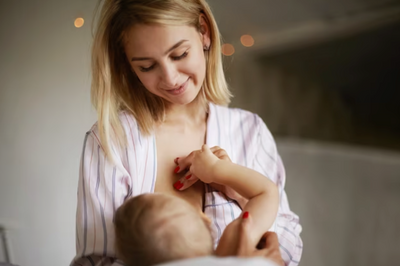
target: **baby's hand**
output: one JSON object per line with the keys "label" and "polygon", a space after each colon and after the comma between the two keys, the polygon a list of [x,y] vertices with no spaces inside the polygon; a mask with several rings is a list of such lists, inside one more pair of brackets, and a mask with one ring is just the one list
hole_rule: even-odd
{"label": "baby's hand", "polygon": [[213,154],[219,158],[219,159],[224,160],[231,162],[231,160],[226,151],[218,146],[215,146],[210,149]]}
{"label": "baby's hand", "polygon": [[178,164],[179,170],[175,173],[179,173],[185,169],[189,169],[189,170],[185,177],[182,178],[174,184],[174,187],[179,190],[184,190],[192,185],[200,179],[205,183],[211,183],[216,182],[213,172],[215,166],[220,159],[225,160],[230,160],[228,156],[224,150],[218,147],[214,147],[209,149],[207,145],[203,145],[201,150],[194,151],[184,158],[177,159],[174,161]]}

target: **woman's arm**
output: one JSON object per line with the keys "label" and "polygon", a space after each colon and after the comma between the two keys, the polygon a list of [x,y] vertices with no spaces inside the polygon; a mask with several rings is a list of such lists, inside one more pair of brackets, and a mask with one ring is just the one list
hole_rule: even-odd
{"label": "woman's arm", "polygon": [[283,164],[281,159],[278,155],[277,166],[277,170],[275,178],[278,188],[280,192],[280,204],[278,213],[276,221],[276,227],[275,232],[277,233],[280,244],[281,253],[286,265],[289,266],[297,266],[299,263],[301,258],[303,247],[303,243],[300,234],[302,231],[302,227],[300,224],[299,217],[295,213],[291,211],[286,193],[284,189],[285,181],[285,172]]}
{"label": "woman's arm", "polygon": [[116,208],[120,206],[129,192],[129,174],[122,168],[110,163],[106,158],[99,142],[97,134],[93,131],[89,131],[85,137],[84,145],[82,153],[79,177],[76,219],[76,254],[75,258],[70,264],[74,266],[85,265],[121,265],[115,261],[113,219]]}
{"label": "woman's arm", "polygon": [[235,255],[239,257],[263,257],[273,261],[279,266],[283,266],[285,265],[280,252],[278,239],[276,233],[268,231],[263,235],[261,245],[259,245],[257,249],[253,246],[249,237],[249,233],[252,227],[252,218],[250,214],[249,217],[245,219],[241,219],[239,227],[237,231],[239,232],[238,243],[238,247]]}
{"label": "woman's arm", "polygon": [[302,255],[303,245],[300,235],[302,228],[299,222],[299,218],[295,213],[291,211],[286,193],[284,189],[286,181],[285,169],[284,168],[283,163],[278,153],[273,137],[265,124],[261,118],[257,116],[256,119],[258,126],[258,130],[257,151],[253,160],[251,168],[267,176],[278,186],[279,194],[279,208],[273,231],[277,233],[280,244],[280,248],[282,256],[287,266],[295,266],[299,264]]}

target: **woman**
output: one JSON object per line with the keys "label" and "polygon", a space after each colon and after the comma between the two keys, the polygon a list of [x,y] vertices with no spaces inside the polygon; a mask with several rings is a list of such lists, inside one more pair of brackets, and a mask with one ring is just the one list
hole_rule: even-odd
{"label": "woman", "polygon": [[[278,216],[272,229],[278,234],[282,256],[287,265],[298,265],[302,250],[302,242],[299,236],[301,229],[296,215],[290,211],[284,189],[285,173],[273,139],[263,121],[256,115],[242,110],[225,108],[231,96],[226,84],[222,66],[219,31],[210,9],[205,0],[106,0],[101,12],[92,50],[92,101],[98,113],[98,121],[86,135],[82,155],[78,194],[77,219],[77,254],[71,265],[119,265],[114,249],[114,239],[113,222],[115,211],[127,198],[144,193],[160,192],[172,194],[185,199],[196,208],[203,211],[211,219],[216,245],[225,227],[242,212],[238,203],[244,205],[246,201],[229,188],[205,185],[200,182],[186,182],[184,177],[190,174],[179,166],[193,150],[197,150],[204,144],[221,147],[227,151],[233,162],[257,170],[275,182],[280,190],[280,204]],[[235,200],[226,198],[226,194]]]}

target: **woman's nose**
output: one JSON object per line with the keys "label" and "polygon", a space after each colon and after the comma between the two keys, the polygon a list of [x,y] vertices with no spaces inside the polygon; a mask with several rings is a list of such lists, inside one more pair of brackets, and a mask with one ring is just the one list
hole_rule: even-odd
{"label": "woman's nose", "polygon": [[172,64],[167,64],[169,65],[165,65],[162,69],[162,76],[161,78],[163,86],[167,87],[167,89],[171,88],[175,88],[179,85],[178,82],[179,73],[176,68],[177,67]]}

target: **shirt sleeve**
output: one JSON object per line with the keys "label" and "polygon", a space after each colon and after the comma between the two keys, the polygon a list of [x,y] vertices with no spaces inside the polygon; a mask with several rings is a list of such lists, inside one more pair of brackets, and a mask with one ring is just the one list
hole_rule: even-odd
{"label": "shirt sleeve", "polygon": [[115,240],[113,222],[115,211],[124,201],[130,195],[131,189],[131,178],[128,172],[122,165],[122,159],[117,156],[113,159],[117,162],[112,163],[107,159],[101,145],[96,131],[92,130],[86,133],[81,159],[77,199],[76,226],[76,255],[74,259],[71,263],[72,266],[96,265],[113,266],[124,264],[116,260],[114,245]]}
{"label": "shirt sleeve", "polygon": [[299,218],[295,213],[290,210],[288,199],[284,189],[286,180],[285,171],[282,161],[277,151],[275,142],[269,130],[261,118],[257,117],[258,128],[257,149],[253,163],[254,169],[267,176],[278,186],[280,198],[280,204],[276,220],[274,224],[274,231],[277,233],[279,241],[281,254],[286,266],[294,266],[298,265],[302,254],[303,244],[300,235],[302,228],[299,222]]}

